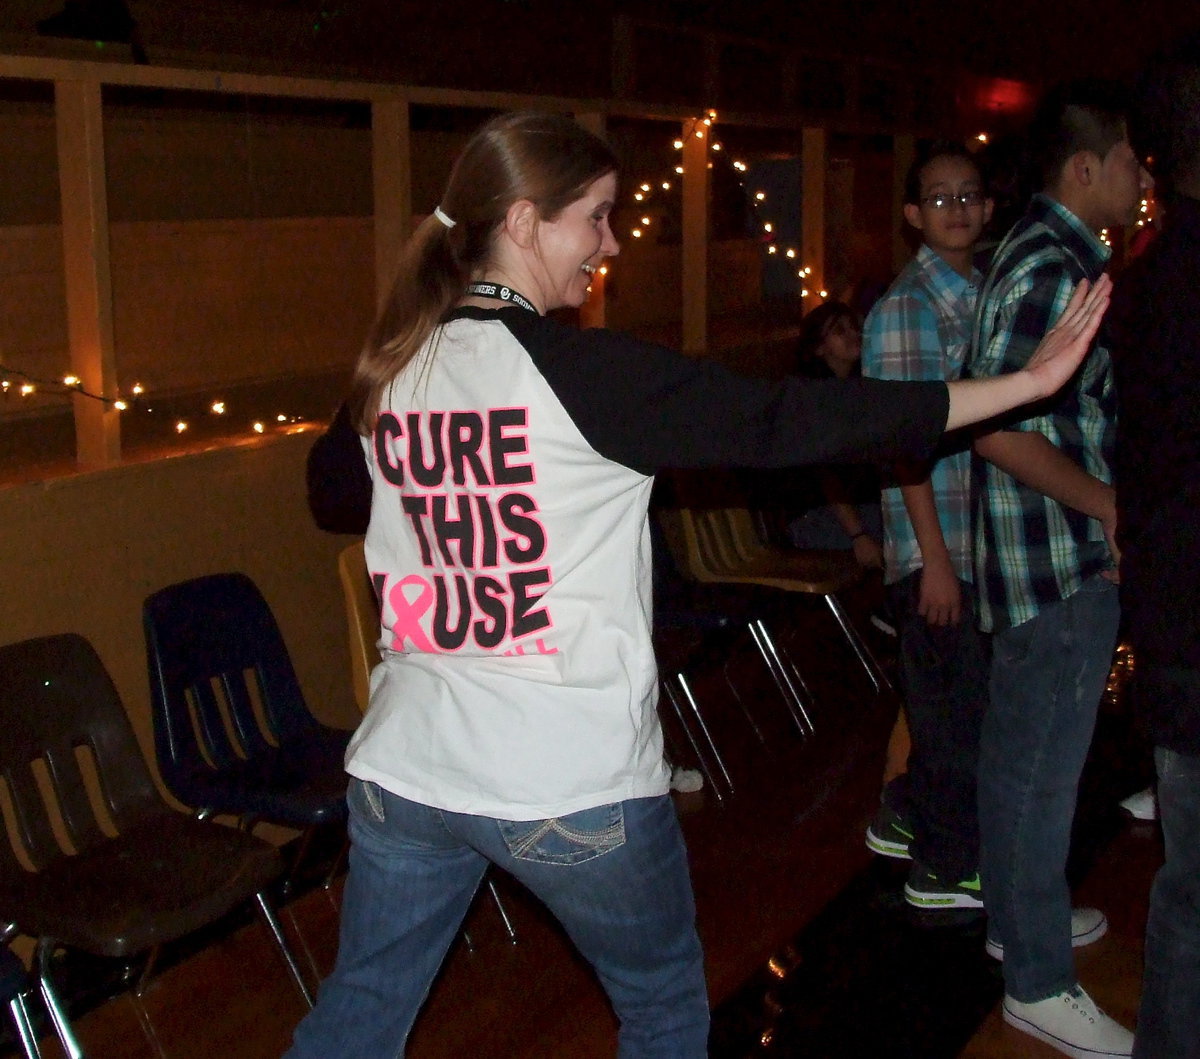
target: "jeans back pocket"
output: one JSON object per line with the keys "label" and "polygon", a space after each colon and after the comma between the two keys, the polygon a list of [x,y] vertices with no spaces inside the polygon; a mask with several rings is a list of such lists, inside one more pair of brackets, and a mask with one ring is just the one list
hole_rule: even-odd
{"label": "jeans back pocket", "polygon": [[572,865],[592,860],[622,846],[625,841],[624,811],[621,803],[611,803],[564,816],[534,821],[497,821],[501,835],[511,855],[516,859],[551,864]]}

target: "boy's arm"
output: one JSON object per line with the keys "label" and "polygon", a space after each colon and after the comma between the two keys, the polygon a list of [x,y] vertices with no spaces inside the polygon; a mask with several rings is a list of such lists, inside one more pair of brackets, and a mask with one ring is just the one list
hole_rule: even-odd
{"label": "boy's arm", "polygon": [[[1060,504],[1101,521],[1115,562],[1120,560],[1115,541],[1116,517],[1114,488],[1089,473],[1058,449],[1044,433],[1047,416],[1038,415],[976,437],[974,445],[976,453],[1021,483]],[[1022,291],[1014,292],[1008,325],[999,327],[970,363],[971,374],[976,377],[996,375],[1022,368],[1070,298],[1074,280],[1060,267],[1039,269]]]}
{"label": "boy's arm", "polygon": [[[911,295],[892,297],[881,304],[868,323],[868,332],[864,340],[863,371],[881,378],[932,380],[946,378],[945,358],[938,332],[936,315],[926,301]],[[961,614],[961,590],[944,538],[929,476],[931,465],[900,464],[895,467],[901,493],[922,557],[922,566],[918,613],[932,625],[958,624]]]}
{"label": "boy's arm", "polygon": [[1069,458],[1042,434],[1023,431],[1000,430],[976,439],[975,449],[983,458],[1022,483],[1062,505],[1072,508],[1101,522],[1114,562],[1119,565],[1120,555],[1115,542],[1116,524],[1115,488],[1089,473]]}
{"label": "boy's arm", "polygon": [[921,551],[922,563],[918,612],[930,625],[943,626],[957,624],[961,616],[961,592],[960,583],[951,561],[939,520],[932,485],[928,476],[928,468],[921,468],[921,480],[905,483],[908,468],[898,468],[897,472],[901,479],[901,493]]}

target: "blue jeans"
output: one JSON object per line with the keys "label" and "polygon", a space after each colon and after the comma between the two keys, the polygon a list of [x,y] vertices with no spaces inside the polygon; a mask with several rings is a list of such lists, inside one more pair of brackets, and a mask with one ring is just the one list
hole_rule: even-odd
{"label": "blue jeans", "polygon": [[1044,607],[1034,619],[994,635],[989,704],[982,728],[978,788],[981,843],[981,875],[991,937],[1004,945],[1003,971],[1008,995],[1022,1002],[1039,1001],[1076,985],[1070,925],[1071,901],[1065,873],[1079,780],[1094,730],[1098,707],[1110,669],[1119,618],[1118,587],[1097,575],[1068,598]]}
{"label": "blue jeans", "polygon": [[1134,1059],[1195,1059],[1200,1056],[1200,756],[1183,755],[1159,746],[1155,752],[1158,780],[1158,803],[1167,857],[1152,886],[1146,936],[1144,985],[1137,1027]]}
{"label": "blue jeans", "polygon": [[397,797],[374,784],[352,779],[348,794],[352,848],[342,911],[339,950],[334,969],[322,985],[315,1008],[297,1027],[289,1059],[389,1059],[403,1055],[407,1036],[490,861],[510,872],[546,904],[598,975],[620,1020],[619,1056],[697,1059],[706,1055],[709,1016],[702,957],[684,843],[669,796],[629,800],[543,821],[512,822],[443,811]]}

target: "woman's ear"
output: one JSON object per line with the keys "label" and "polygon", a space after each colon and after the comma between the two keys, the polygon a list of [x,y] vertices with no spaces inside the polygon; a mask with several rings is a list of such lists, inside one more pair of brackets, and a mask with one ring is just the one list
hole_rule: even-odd
{"label": "woman's ear", "polygon": [[504,228],[506,232],[516,245],[523,249],[530,249],[534,246],[538,220],[537,210],[534,204],[526,199],[519,199],[510,206],[505,215]]}

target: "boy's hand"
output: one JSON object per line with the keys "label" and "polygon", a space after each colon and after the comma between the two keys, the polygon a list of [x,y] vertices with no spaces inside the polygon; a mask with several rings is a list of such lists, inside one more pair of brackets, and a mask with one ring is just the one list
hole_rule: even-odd
{"label": "boy's hand", "polygon": [[878,542],[870,534],[862,534],[854,539],[852,547],[855,558],[861,567],[868,569],[878,569],[883,567],[882,551]]}
{"label": "boy's hand", "polygon": [[960,583],[951,565],[947,562],[936,560],[925,563],[922,569],[917,613],[932,626],[943,626],[956,625],[961,618],[962,604]]}

